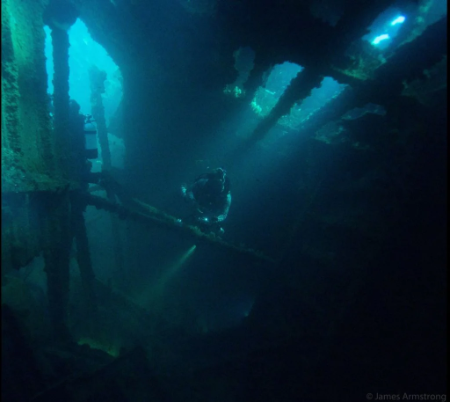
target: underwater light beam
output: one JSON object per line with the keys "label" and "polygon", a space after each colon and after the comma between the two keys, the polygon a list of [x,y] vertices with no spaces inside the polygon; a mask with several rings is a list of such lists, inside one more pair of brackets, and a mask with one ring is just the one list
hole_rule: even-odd
{"label": "underwater light beam", "polygon": [[188,259],[194,252],[196,248],[196,245],[194,245],[191,247],[181,256],[173,263],[173,265],[167,268],[164,273],[159,280],[158,285],[161,286],[165,285],[179,270],[185,263]]}
{"label": "underwater light beam", "polygon": [[175,264],[175,265],[173,266],[178,267],[182,266],[191,255],[192,255],[196,248],[196,247],[195,243],[193,246],[189,248],[187,252],[185,252]]}
{"label": "underwater light beam", "polygon": [[189,258],[194,252],[196,248],[196,245],[193,245],[184,253],[177,259],[171,264],[166,267],[163,271],[161,275],[156,282],[143,290],[141,295],[138,299],[140,305],[146,307],[150,304],[155,303],[159,299],[161,299],[164,295],[167,284],[178,274],[180,270]]}
{"label": "underwater light beam", "polygon": [[165,270],[155,285],[155,291],[161,293],[165,287],[168,282],[178,273],[181,267],[185,264],[188,259],[194,252],[196,248],[196,245],[193,245],[170,266]]}

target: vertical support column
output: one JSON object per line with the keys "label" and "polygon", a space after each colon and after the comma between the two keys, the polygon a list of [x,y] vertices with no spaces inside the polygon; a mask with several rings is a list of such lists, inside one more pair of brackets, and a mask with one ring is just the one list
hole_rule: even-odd
{"label": "vertical support column", "polygon": [[43,196],[42,203],[44,207],[44,213],[46,217],[42,223],[44,244],[44,250],[45,270],[47,277],[47,283],[50,319],[53,327],[54,334],[58,339],[65,340],[69,339],[69,332],[67,326],[67,313],[69,297],[69,290],[70,274],[69,267],[72,238],[70,230],[70,203],[67,191],[62,194],[48,193]]}
{"label": "vertical support column", "polygon": [[86,155],[84,129],[84,125],[85,117],[79,113],[80,107],[76,102],[72,100],[70,105],[71,109],[70,123],[71,137],[71,146],[74,156],[72,163],[73,169],[72,178],[80,182],[80,188],[71,193],[71,215],[72,237],[75,241],[77,252],[77,262],[80,273],[83,290],[83,297],[81,301],[82,310],[88,329],[92,331],[97,317],[97,303],[95,285],[95,276],[91,259],[84,215],[86,204],[80,196],[89,189],[86,177],[90,170],[86,163]]}
{"label": "vertical support column", "polygon": [[[106,172],[112,168],[111,155],[109,147],[108,136],[103,103],[101,94],[105,92],[104,82],[106,78],[106,73],[93,66],[89,71],[91,91],[91,99],[92,115],[97,125],[97,129],[103,163],[103,168]],[[112,228],[112,233],[116,266],[116,270],[118,274],[119,280],[122,285],[126,283],[126,273],[124,267],[124,258],[122,244],[120,236],[120,223],[118,218],[111,214],[110,216]],[[115,196],[111,188],[106,189],[108,200],[115,201]]]}
{"label": "vertical support column", "polygon": [[[57,194],[47,196],[49,200],[46,204],[49,216],[45,235],[48,245],[44,252],[45,266],[47,277],[47,284],[50,315],[56,338],[64,339],[70,338],[66,322],[69,297],[70,269],[70,253],[72,242],[70,223],[70,203],[67,191],[62,196]],[[59,155],[63,178],[68,178],[69,172],[68,156],[69,152],[69,72],[68,55],[69,41],[67,32],[54,27],[52,33],[54,68],[54,131],[55,141]]]}
{"label": "vertical support column", "polygon": [[100,70],[96,67],[92,66],[89,71],[91,95],[91,105],[92,115],[96,123],[104,169],[111,169],[111,155],[109,147],[106,123],[104,112],[104,108],[101,94],[105,92],[104,82],[106,79],[106,72]]}
{"label": "vertical support column", "polygon": [[92,264],[84,216],[83,212],[86,206],[85,202],[82,199],[79,192],[74,192],[71,198],[72,208],[71,217],[73,232],[73,236],[75,240],[77,251],[77,261],[79,269],[84,293],[83,298],[83,305],[84,311],[88,320],[88,324],[93,324],[92,320],[96,319],[97,307],[97,303],[95,289],[95,276]]}
{"label": "vertical support column", "polygon": [[[53,193],[44,196],[43,205],[47,218],[43,223],[45,245],[44,249],[45,269],[47,276],[49,307],[50,314],[56,337],[66,339],[70,337],[67,326],[67,314],[69,297],[70,277],[70,253],[72,245],[71,209],[68,184],[66,189],[61,193]],[[62,178],[68,181],[70,179],[72,155],[71,156],[69,89],[69,38],[66,30],[76,21],[76,12],[65,1],[50,1],[44,13],[44,21],[50,25],[53,48],[54,76],[53,82],[54,86],[53,104],[54,108],[54,135],[56,156],[59,160],[59,173]]]}
{"label": "vertical support column", "polygon": [[68,33],[64,30],[54,27],[51,33],[53,46],[54,76],[53,82],[54,86],[54,95],[53,99],[54,107],[54,128],[55,142],[60,153],[61,165],[64,171],[64,176],[68,177],[69,171],[69,157],[70,153],[69,140],[70,111],[69,102],[69,65],[68,60],[69,40]]}

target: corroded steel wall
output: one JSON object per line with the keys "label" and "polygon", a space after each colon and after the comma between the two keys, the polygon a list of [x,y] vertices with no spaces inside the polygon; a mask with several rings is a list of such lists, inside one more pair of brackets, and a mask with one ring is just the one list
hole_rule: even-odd
{"label": "corroded steel wall", "polygon": [[34,192],[57,191],[66,187],[67,181],[61,169],[61,163],[65,156],[60,151],[60,145],[55,144],[49,112],[49,98],[47,94],[47,78],[44,49],[45,39],[43,14],[48,0],[2,0],[2,70],[1,74],[2,92],[1,134],[2,156],[2,271],[25,266],[42,248],[43,235],[41,222],[51,211],[42,208],[42,202],[36,203]]}
{"label": "corroded steel wall", "polygon": [[1,119],[2,129],[2,192],[24,192],[38,190],[51,190],[61,186],[62,179],[58,173],[58,153],[53,140],[49,112],[49,98],[47,94],[47,79],[44,50],[45,37],[42,15],[48,0],[32,0],[26,1],[2,0],[2,115]]}

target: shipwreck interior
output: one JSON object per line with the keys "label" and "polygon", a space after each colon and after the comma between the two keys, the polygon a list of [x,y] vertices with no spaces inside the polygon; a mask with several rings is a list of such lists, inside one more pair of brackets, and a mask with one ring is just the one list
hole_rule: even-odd
{"label": "shipwreck interior", "polygon": [[[2,321],[2,401],[282,401],[373,400],[377,395],[422,396],[422,400],[446,400],[447,192],[447,3],[439,0],[2,0],[2,220],[1,229]],[[179,221],[189,213],[179,188],[204,172],[221,165],[230,179],[233,199],[222,236]]]}

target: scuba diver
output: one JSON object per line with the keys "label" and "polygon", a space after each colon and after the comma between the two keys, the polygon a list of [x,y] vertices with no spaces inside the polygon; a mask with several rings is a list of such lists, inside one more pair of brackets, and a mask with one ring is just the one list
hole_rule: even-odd
{"label": "scuba diver", "polygon": [[196,213],[188,217],[187,221],[194,219],[196,224],[203,230],[224,234],[224,230],[220,225],[227,217],[231,202],[230,181],[224,168],[216,168],[213,172],[203,174],[197,177],[192,185],[188,188],[182,185],[181,189],[184,199],[196,206]]}

